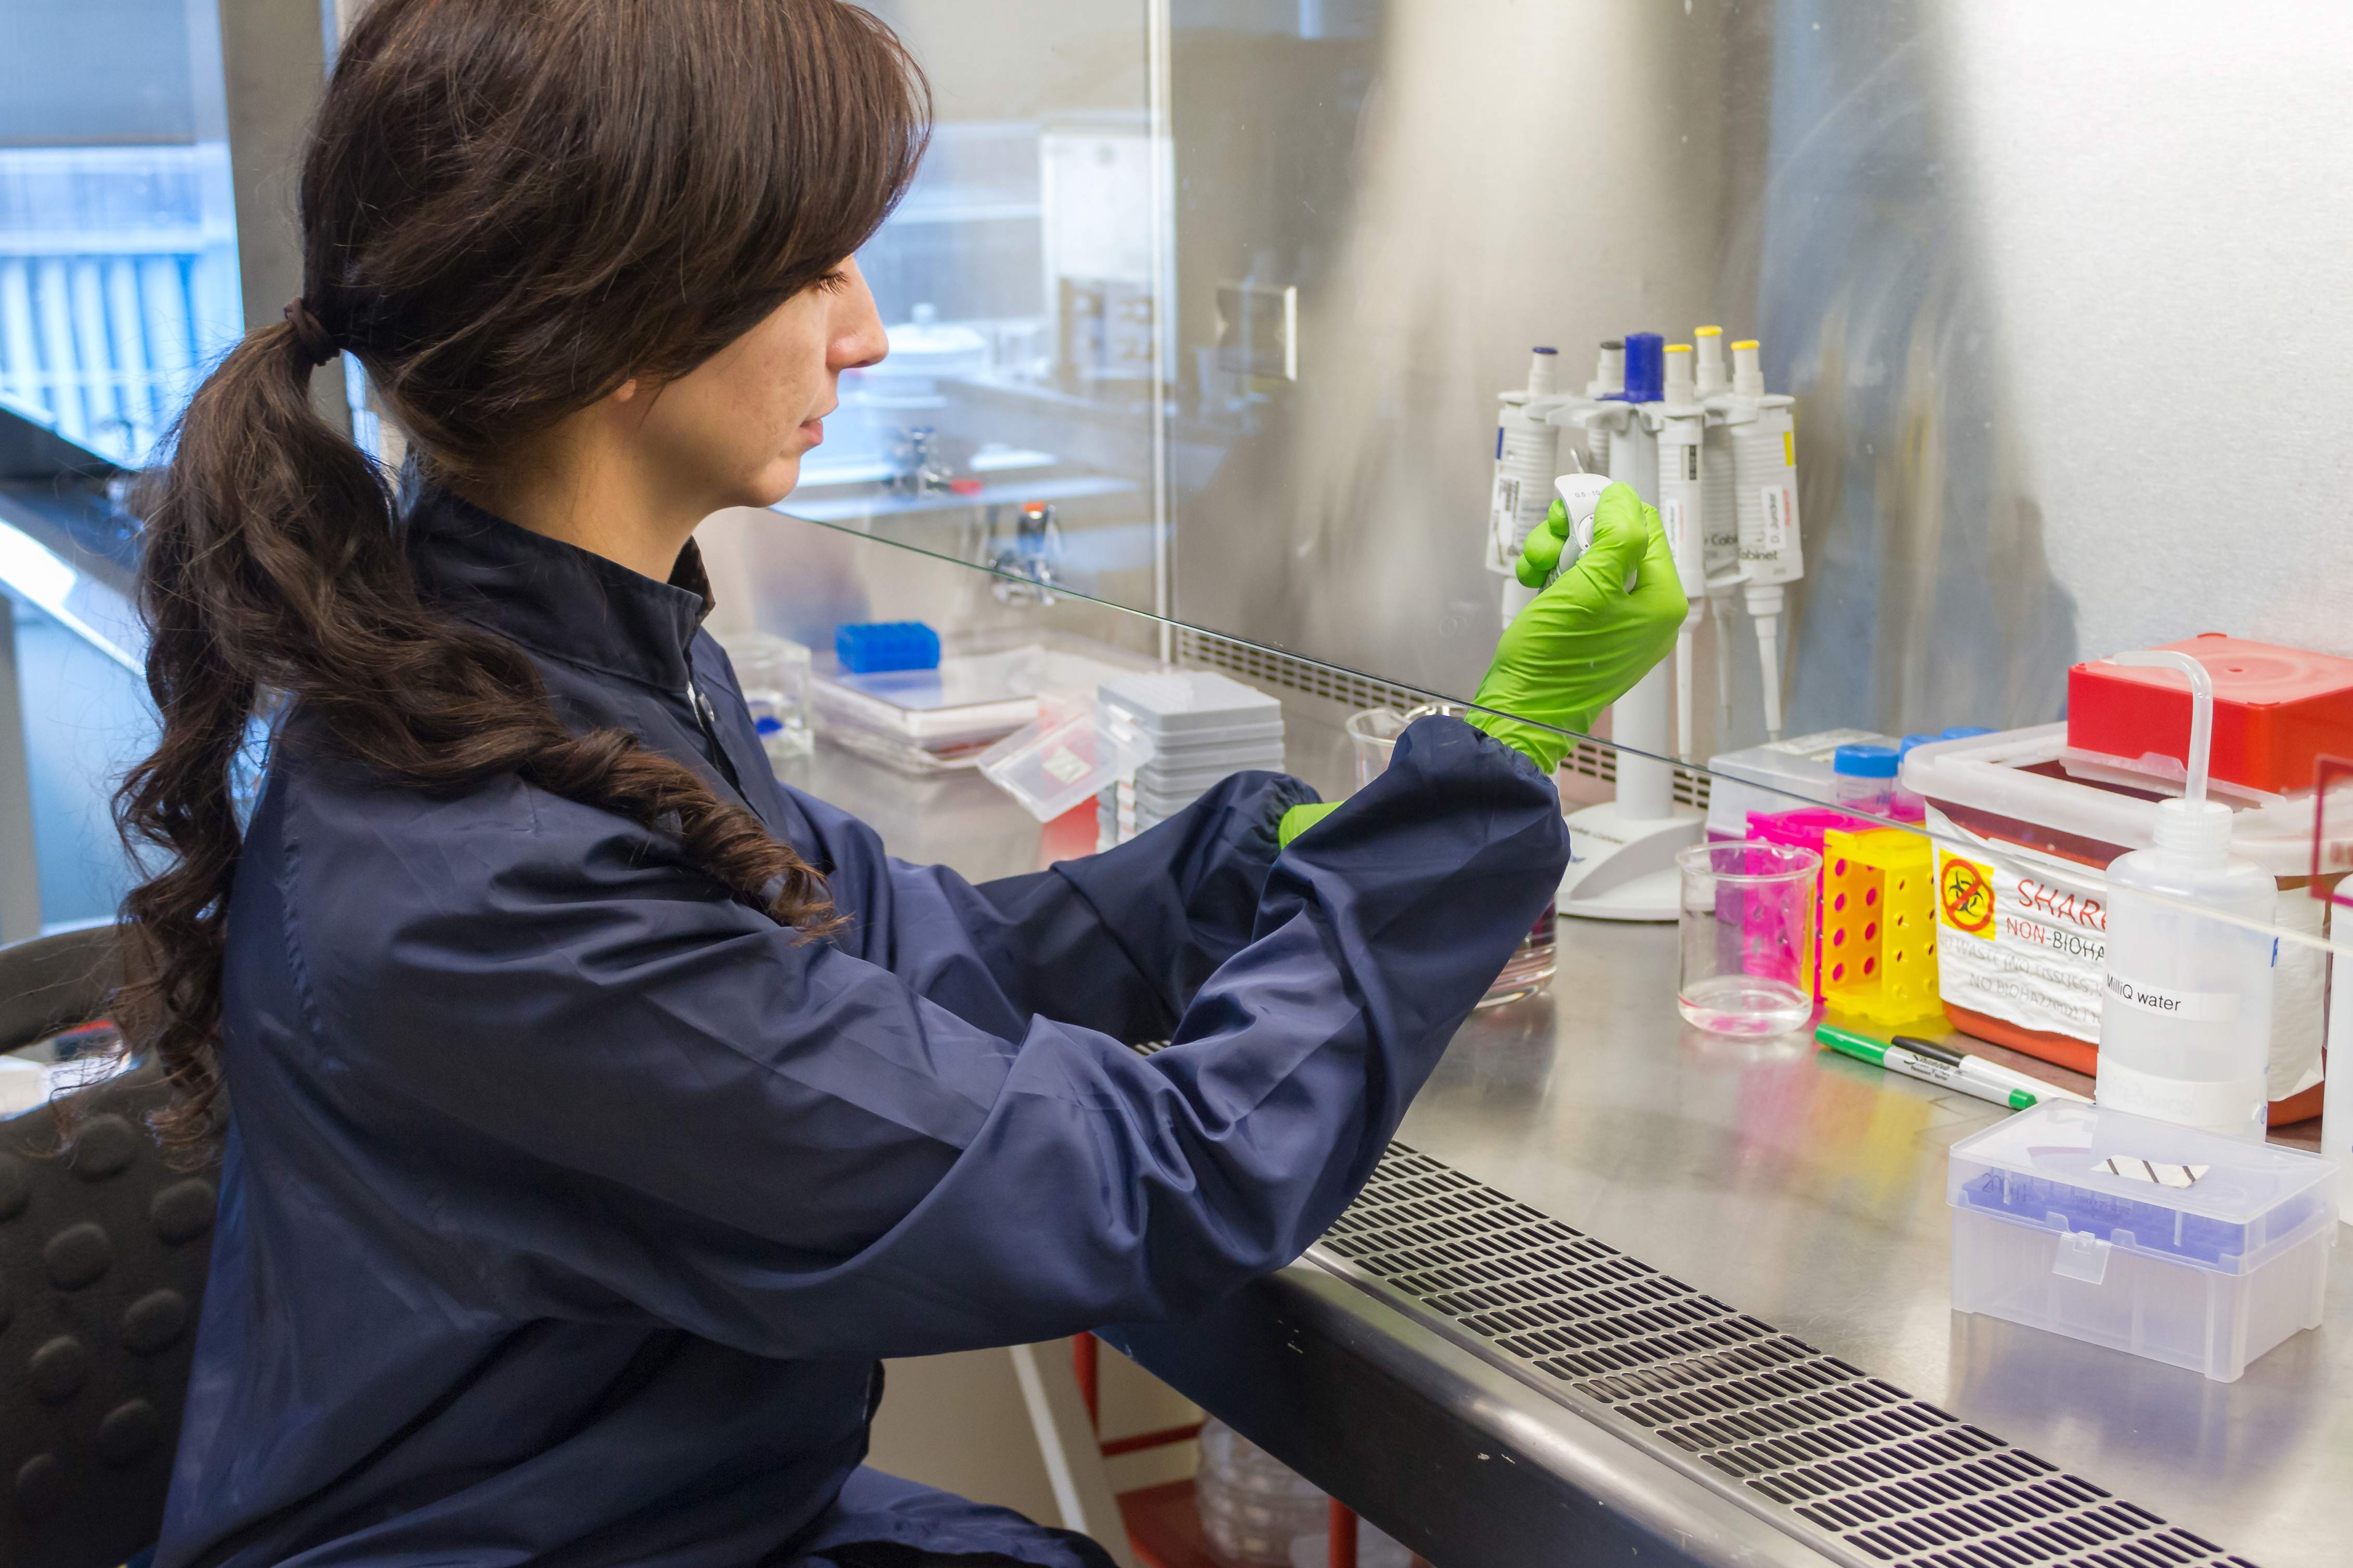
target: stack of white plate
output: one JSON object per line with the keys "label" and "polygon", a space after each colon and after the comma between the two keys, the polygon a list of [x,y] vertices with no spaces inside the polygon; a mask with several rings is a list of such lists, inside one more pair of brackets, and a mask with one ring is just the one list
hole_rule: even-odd
{"label": "stack of white plate", "polygon": [[1147,737],[1155,752],[1131,781],[1108,787],[1098,795],[1099,844],[1122,843],[1177,813],[1233,772],[1259,769],[1280,772],[1283,763],[1283,722],[1279,700],[1213,670],[1124,675],[1098,687],[1098,706],[1107,724]]}

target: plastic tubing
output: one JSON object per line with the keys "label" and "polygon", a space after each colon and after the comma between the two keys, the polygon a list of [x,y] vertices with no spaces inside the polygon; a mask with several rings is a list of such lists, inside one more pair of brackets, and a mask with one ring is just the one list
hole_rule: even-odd
{"label": "plastic tubing", "polygon": [[2174,649],[2149,649],[2123,652],[2109,657],[2105,662],[2122,667],[2165,668],[2182,673],[2188,681],[2192,701],[2191,721],[2187,753],[2184,800],[2192,811],[2202,809],[2207,797],[2211,762],[2213,692],[2211,675],[2200,659]]}

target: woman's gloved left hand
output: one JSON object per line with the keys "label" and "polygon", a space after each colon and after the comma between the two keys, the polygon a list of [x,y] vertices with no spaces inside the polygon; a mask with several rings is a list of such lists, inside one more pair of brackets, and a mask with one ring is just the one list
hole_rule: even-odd
{"label": "woman's gloved left hand", "polygon": [[[1671,651],[1689,609],[1659,513],[1627,485],[1617,482],[1604,490],[1597,506],[1593,545],[1548,584],[1506,629],[1473,701],[1483,710],[1467,714],[1465,721],[1520,751],[1547,774],[1556,769],[1574,741],[1557,731],[1587,731],[1599,711],[1625,693]],[[1519,579],[1529,587],[1546,583],[1566,546],[1570,530],[1563,504],[1556,500],[1545,523],[1531,532],[1516,567]]]}

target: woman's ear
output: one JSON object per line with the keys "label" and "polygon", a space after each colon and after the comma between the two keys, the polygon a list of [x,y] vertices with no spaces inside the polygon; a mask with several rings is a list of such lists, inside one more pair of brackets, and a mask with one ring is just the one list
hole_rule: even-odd
{"label": "woman's ear", "polygon": [[628,403],[633,399],[638,387],[638,378],[631,378],[623,383],[609,395],[612,400],[617,403]]}

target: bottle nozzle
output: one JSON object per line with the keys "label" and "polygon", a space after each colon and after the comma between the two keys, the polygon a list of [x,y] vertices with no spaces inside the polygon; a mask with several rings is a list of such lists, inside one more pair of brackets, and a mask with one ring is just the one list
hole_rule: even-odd
{"label": "bottle nozzle", "polygon": [[2187,678],[2191,697],[2191,721],[2185,762],[2187,776],[2183,798],[2193,811],[2204,807],[2210,774],[2213,697],[2212,680],[2202,663],[2187,654],[2173,649],[2151,649],[2118,653],[2105,661],[2116,666],[2174,669]]}

